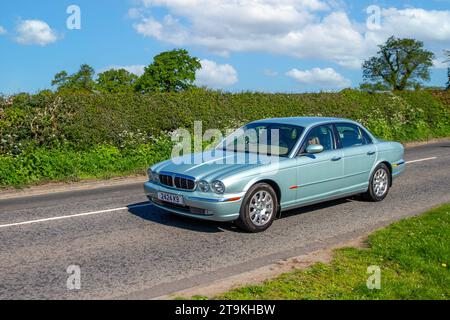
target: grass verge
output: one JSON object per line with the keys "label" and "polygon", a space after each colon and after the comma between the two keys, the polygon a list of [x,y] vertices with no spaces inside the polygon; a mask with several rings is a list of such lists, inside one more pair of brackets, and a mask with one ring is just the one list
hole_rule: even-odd
{"label": "grass verge", "polygon": [[[238,288],[220,295],[215,299],[450,299],[450,203],[437,208],[429,211],[420,216],[399,221],[385,228],[375,232],[368,237],[368,249],[345,248],[336,250],[334,260],[329,264],[318,263],[310,268],[303,270],[296,270],[267,281],[260,285],[255,285]],[[378,266],[381,271],[381,289],[367,289],[367,278],[372,274],[367,271],[369,266]],[[197,299],[205,298],[197,296],[192,298]]]}

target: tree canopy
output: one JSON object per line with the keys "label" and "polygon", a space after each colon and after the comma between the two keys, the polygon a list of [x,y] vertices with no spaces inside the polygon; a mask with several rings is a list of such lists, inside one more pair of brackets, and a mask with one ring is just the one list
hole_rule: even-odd
{"label": "tree canopy", "polygon": [[70,75],[65,71],[58,72],[52,81],[52,86],[56,86],[58,90],[76,90],[98,91],[114,93],[133,91],[144,93],[149,92],[176,92],[186,90],[194,87],[194,83],[196,76],[196,71],[201,68],[200,60],[195,57],[191,57],[187,51],[183,49],[175,49],[175,50],[164,52],[154,57],[153,63],[146,67],[144,74],[140,77],[124,69],[111,69],[99,74],[95,82],[94,80],[95,70],[90,66],[86,64],[81,65],[79,71]]}
{"label": "tree canopy", "polygon": [[134,90],[134,85],[138,77],[138,76],[124,69],[112,69],[101,73],[98,75],[97,84],[97,88],[101,91],[113,93],[126,92]]}
{"label": "tree canopy", "polygon": [[95,85],[93,78],[95,71],[92,67],[86,64],[80,66],[79,71],[71,75],[69,75],[66,71],[62,71],[56,74],[51,84],[54,86],[57,86],[58,90],[64,89],[75,90],[89,90],[89,91],[93,89]]}
{"label": "tree canopy", "polygon": [[136,84],[136,90],[140,92],[175,92],[185,90],[193,87],[196,75],[196,71],[201,68],[201,65],[199,59],[195,57],[191,57],[187,51],[183,49],[175,49],[175,50],[164,52],[154,57],[153,63],[146,67],[143,75],[138,80]]}
{"label": "tree canopy", "polygon": [[430,81],[430,76],[429,69],[433,64],[432,59],[435,57],[433,53],[423,48],[423,42],[412,39],[398,39],[394,37],[390,37],[385,43],[379,46],[380,49],[376,56],[370,58],[363,63],[363,77],[366,82],[362,87],[366,86],[385,87],[391,90],[403,90],[420,86],[421,81]]}

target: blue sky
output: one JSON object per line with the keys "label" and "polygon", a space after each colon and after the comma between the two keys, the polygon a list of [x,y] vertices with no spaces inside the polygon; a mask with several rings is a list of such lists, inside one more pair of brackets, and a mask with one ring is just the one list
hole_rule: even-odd
{"label": "blue sky", "polygon": [[[44,0],[39,1],[17,0],[0,2],[0,93],[9,94],[23,91],[32,92],[49,88],[53,75],[62,70],[74,73],[82,63],[89,63],[98,72],[114,67],[123,67],[138,73],[160,52],[183,47],[202,60],[203,69],[198,74],[199,84],[232,91],[246,90],[276,92],[299,92],[325,90],[339,90],[347,86],[357,87],[362,80],[360,65],[362,60],[374,54],[377,45],[393,34],[399,37],[411,37],[424,41],[426,47],[436,53],[436,66],[432,70],[432,85],[442,86],[446,81],[447,65],[442,63],[442,49],[450,49],[450,0],[418,1],[362,1],[322,0],[256,0],[252,1],[196,0],[80,0],[64,1]],[[67,7],[75,4],[81,9],[81,30],[69,30],[66,25]],[[379,7],[379,24],[366,25],[369,14],[365,11],[372,5]]]}

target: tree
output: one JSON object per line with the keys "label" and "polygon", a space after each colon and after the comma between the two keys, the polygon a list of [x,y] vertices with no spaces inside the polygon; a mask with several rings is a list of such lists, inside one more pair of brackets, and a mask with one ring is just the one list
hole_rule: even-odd
{"label": "tree", "polygon": [[387,40],[385,44],[379,46],[380,50],[378,51],[377,56],[372,57],[363,63],[363,74],[364,80],[372,83],[383,84],[392,90],[403,90],[411,88],[416,88],[420,85],[420,81],[430,81],[430,76],[429,69],[433,64],[432,59],[435,57],[433,53],[423,48],[423,42],[412,39],[398,39],[392,36]]}
{"label": "tree", "polygon": [[193,84],[195,80],[196,72],[201,66],[199,59],[195,57],[191,57],[187,51],[182,49],[175,49],[175,50],[164,52],[154,57],[153,63],[146,67],[143,75],[138,80],[136,84],[136,90],[140,92],[175,92],[188,89],[194,86]]}
{"label": "tree", "polygon": [[120,69],[116,70],[112,69],[101,73],[98,75],[97,84],[97,88],[102,91],[107,92],[115,93],[124,92],[130,91],[134,89],[134,85],[138,77],[134,74],[131,73],[124,69]]}
{"label": "tree", "polygon": [[81,65],[79,71],[72,76],[72,80],[73,82],[78,88],[90,90],[93,89],[95,82],[93,81],[93,77],[95,73],[95,70],[90,66],[86,64],[82,64],[84,65]]}
{"label": "tree", "polygon": [[51,86],[56,86],[59,88],[65,86],[69,80],[69,76],[67,72],[65,71],[61,71],[54,76],[54,78],[51,83],[53,85]]}
{"label": "tree", "polygon": [[67,71],[62,71],[56,74],[52,83],[53,86],[57,86],[58,90],[66,89],[73,90],[86,90],[93,91],[95,84],[93,77],[96,71],[92,67],[86,64],[82,64],[78,72],[71,75],[68,75]]}

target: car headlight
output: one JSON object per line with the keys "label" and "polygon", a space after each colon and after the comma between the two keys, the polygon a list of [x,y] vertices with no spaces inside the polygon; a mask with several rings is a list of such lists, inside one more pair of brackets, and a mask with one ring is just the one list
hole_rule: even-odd
{"label": "car headlight", "polygon": [[203,180],[198,182],[198,186],[200,190],[200,191],[205,192],[206,192],[210,191],[210,187],[209,183]]}
{"label": "car headlight", "polygon": [[147,176],[148,174],[149,181],[158,183],[159,181],[159,174],[155,172],[150,169],[147,170]]}
{"label": "car headlight", "polygon": [[212,182],[211,187],[214,192],[219,194],[223,194],[225,191],[225,185],[220,181],[217,180]]}
{"label": "car headlight", "polygon": [[151,169],[149,168],[147,171],[147,176],[148,174],[149,181],[153,181],[153,173]]}

